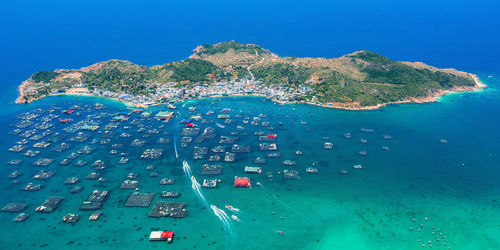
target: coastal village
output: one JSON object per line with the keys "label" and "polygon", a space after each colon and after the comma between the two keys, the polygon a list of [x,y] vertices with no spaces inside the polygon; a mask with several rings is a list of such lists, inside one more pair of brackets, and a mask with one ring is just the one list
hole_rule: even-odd
{"label": "coastal village", "polygon": [[[127,103],[137,107],[147,107],[170,102],[176,102],[188,99],[192,99],[231,96],[258,96],[265,97],[274,101],[282,103],[286,103],[295,100],[299,97],[304,95],[311,90],[310,87],[304,86],[291,90],[282,86],[265,86],[254,79],[246,79],[237,81],[221,82],[213,84],[196,84],[191,87],[176,87],[174,83],[168,83],[157,86],[154,92],[150,96],[140,95],[134,95],[126,93],[118,93],[107,90],[96,89],[89,91],[84,84],[80,84],[73,86],[73,90],[79,90],[76,92],[70,90],[70,93],[109,98]],[[55,90],[53,94],[61,93],[61,90]]]}

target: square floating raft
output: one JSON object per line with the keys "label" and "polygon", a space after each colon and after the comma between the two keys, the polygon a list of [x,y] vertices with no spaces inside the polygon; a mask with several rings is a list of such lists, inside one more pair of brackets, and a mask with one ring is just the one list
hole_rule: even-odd
{"label": "square floating raft", "polygon": [[36,208],[36,211],[39,212],[46,213],[50,213],[54,211],[58,206],[59,204],[63,199],[62,197],[52,196],[53,197],[49,197],[46,201],[44,201],[42,205]]}
{"label": "square floating raft", "polygon": [[84,201],[80,207],[80,210],[84,211],[93,210],[97,210],[101,208],[103,204],[103,202],[97,201]]}
{"label": "square floating raft", "polygon": [[218,175],[222,173],[222,167],[219,165],[214,165],[204,164],[202,167],[201,175]]}
{"label": "square floating raft", "polygon": [[90,210],[97,210],[101,208],[108,195],[109,191],[104,191],[94,190],[86,201],[82,202],[82,204],[79,209],[85,211]]}
{"label": "square floating raft", "polygon": [[121,184],[120,189],[135,189],[137,187],[138,183],[138,182],[134,180],[135,181],[126,180]]}
{"label": "square floating raft", "polygon": [[181,202],[177,203],[171,203],[159,201],[154,204],[154,205],[152,209],[148,215],[150,217],[160,218],[161,217],[165,217],[182,218],[186,216],[188,211],[185,209],[186,203]]}
{"label": "square floating raft", "polygon": [[126,207],[148,207],[152,201],[155,195],[154,193],[144,193],[135,192],[131,193],[128,199],[125,204]]}
{"label": "square floating raft", "polygon": [[6,212],[19,212],[24,210],[27,206],[26,204],[20,203],[7,203],[1,210],[1,211]]}

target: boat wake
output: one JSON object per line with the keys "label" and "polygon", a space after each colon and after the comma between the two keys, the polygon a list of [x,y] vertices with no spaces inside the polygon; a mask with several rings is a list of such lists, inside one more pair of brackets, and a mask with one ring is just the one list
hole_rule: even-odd
{"label": "boat wake", "polygon": [[194,176],[192,175],[192,171],[187,161],[183,161],[183,170],[188,180],[191,180],[191,186],[193,190],[199,199],[206,205],[208,205],[208,204],[204,195],[202,191],[201,186]]}
{"label": "boat wake", "polygon": [[230,218],[226,213],[226,212],[221,209],[218,208],[214,205],[210,205],[210,206],[214,213],[219,219],[223,224],[225,228],[231,231],[232,231],[232,225],[230,219]]}
{"label": "boat wake", "polygon": [[190,166],[187,162],[188,161],[183,161],[183,170],[187,178],[190,179],[192,176],[192,172]]}
{"label": "boat wake", "polygon": [[199,184],[194,176],[191,176],[192,186],[192,188],[200,200],[206,204],[206,205],[208,204],[205,197],[204,196],[201,189],[201,185]]}
{"label": "boat wake", "polygon": [[175,153],[176,159],[180,158],[179,157],[176,144],[176,139],[174,135],[174,140],[173,141]]}
{"label": "boat wake", "polygon": [[[188,180],[191,180],[191,185],[193,190],[197,196],[203,203],[203,204],[207,205],[209,204],[204,195],[202,191],[202,187],[201,186],[194,176],[192,175],[192,171],[189,164],[188,165],[187,161],[183,161],[183,170]],[[225,229],[232,233],[233,233],[230,217],[226,214],[226,212],[218,208],[214,205],[210,203],[210,208],[211,208],[214,214],[221,222],[224,226]]]}
{"label": "boat wake", "polygon": [[296,210],[277,197],[277,196],[270,191],[261,184],[261,188],[264,190],[269,194],[281,204],[285,207],[293,212],[293,213],[298,214],[299,214]]}

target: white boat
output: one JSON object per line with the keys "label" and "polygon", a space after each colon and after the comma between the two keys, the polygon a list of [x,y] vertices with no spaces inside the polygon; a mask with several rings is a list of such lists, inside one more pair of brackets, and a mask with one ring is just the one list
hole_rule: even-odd
{"label": "white boat", "polygon": [[225,126],[218,123],[215,124],[221,128],[225,128]]}
{"label": "white boat", "polygon": [[225,205],[225,207],[231,211],[235,212],[239,212],[240,210],[240,209],[232,207],[231,205]]}
{"label": "white boat", "polygon": [[231,215],[231,218],[236,221],[239,221],[238,217],[234,215]]}

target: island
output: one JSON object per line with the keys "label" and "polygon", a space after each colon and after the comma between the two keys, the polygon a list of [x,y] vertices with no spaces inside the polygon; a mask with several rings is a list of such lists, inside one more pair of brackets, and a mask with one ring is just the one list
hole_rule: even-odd
{"label": "island", "polygon": [[388,104],[431,102],[448,93],[478,90],[486,86],[479,81],[476,75],[452,69],[441,69],[418,62],[398,62],[373,52],[362,50],[336,58],[317,58],[281,57],[269,50],[253,44],[246,44],[235,41],[228,41],[198,46],[188,59],[149,67],[138,65],[128,61],[115,59],[97,63],[80,69],[57,69],[53,71],[40,71],[35,73],[18,87],[19,93],[16,103],[27,103],[51,95],[86,95],[111,98],[139,108],[196,98],[230,96],[262,96],[280,103],[304,103],[334,108],[354,110],[365,110],[376,109]]}

